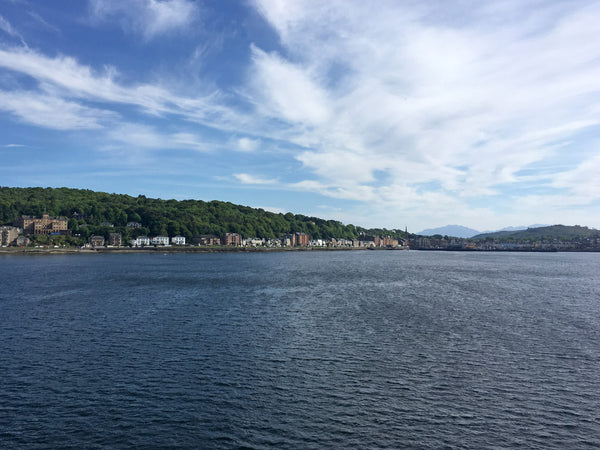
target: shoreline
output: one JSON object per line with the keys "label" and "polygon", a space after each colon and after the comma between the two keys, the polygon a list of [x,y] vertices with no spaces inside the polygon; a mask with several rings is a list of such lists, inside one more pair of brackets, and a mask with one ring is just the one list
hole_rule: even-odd
{"label": "shoreline", "polygon": [[53,248],[9,247],[0,247],[0,255],[30,255],[85,254],[148,253],[263,253],[298,252],[305,252],[360,251],[423,251],[430,252],[434,251],[445,252],[453,251],[475,253],[578,253],[599,253],[600,249],[564,249],[560,250],[552,249],[487,250],[469,249],[418,249],[396,248],[365,248],[343,247],[336,248],[304,247],[281,247],[277,248],[245,247],[147,247],[143,248],[123,247],[83,248],[75,247]]}
{"label": "shoreline", "polygon": [[[335,251],[345,251],[368,250],[365,248],[327,248],[305,247],[269,248],[245,247],[157,247],[135,248],[123,247],[101,248],[82,248],[74,247],[56,248],[4,247],[0,249],[0,254],[29,254],[33,255],[38,254],[99,254],[122,253],[255,253],[278,252]],[[381,248],[372,250],[397,250],[395,249]]]}

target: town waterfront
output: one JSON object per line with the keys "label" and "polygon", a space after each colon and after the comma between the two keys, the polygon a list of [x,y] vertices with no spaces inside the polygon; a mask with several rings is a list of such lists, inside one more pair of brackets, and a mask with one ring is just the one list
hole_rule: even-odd
{"label": "town waterfront", "polygon": [[600,447],[600,254],[594,253],[516,253],[383,251],[311,252],[262,253],[146,253],[43,255],[0,254],[2,281],[0,301],[0,448],[154,448],[596,448]]}

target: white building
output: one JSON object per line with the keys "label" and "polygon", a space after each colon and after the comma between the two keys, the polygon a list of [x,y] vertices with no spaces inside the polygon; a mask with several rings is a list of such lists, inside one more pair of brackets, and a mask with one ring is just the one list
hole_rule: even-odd
{"label": "white building", "polygon": [[243,245],[248,246],[258,247],[259,246],[263,246],[265,241],[263,240],[265,239],[255,238],[249,238],[244,240]]}
{"label": "white building", "polygon": [[351,247],[353,246],[353,242],[351,240],[343,239],[337,239],[336,243],[335,243],[337,247]]}
{"label": "white building", "polygon": [[168,236],[156,236],[152,238],[151,243],[154,245],[160,245],[165,246],[169,245],[169,240]]}
{"label": "white building", "polygon": [[140,236],[135,239],[131,239],[131,244],[135,247],[146,246],[150,245],[150,238],[149,238],[145,236]]}
{"label": "white building", "polygon": [[269,247],[281,247],[282,245],[282,241],[279,239],[268,239],[266,245]]}
{"label": "white building", "polygon": [[186,238],[182,236],[175,236],[171,238],[171,243],[175,245],[185,245],[186,243]]}

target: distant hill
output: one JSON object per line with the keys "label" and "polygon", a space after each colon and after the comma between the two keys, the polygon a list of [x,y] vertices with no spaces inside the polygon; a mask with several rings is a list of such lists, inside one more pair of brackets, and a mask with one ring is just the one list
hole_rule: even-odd
{"label": "distant hill", "polygon": [[416,234],[424,236],[432,236],[438,234],[443,236],[447,236],[463,238],[469,238],[476,235],[480,234],[482,232],[470,228],[458,225],[447,225],[447,226],[436,228],[431,229],[427,229],[417,233]]}
{"label": "distant hill", "polygon": [[503,231],[479,234],[472,237],[473,239],[480,240],[488,238],[506,240],[504,239],[527,240],[552,239],[572,240],[579,238],[586,238],[592,236],[599,235],[600,231],[595,229],[576,225],[576,226],[553,225],[534,228],[529,228],[525,230],[509,231]]}
{"label": "distant hill", "polygon": [[499,230],[494,230],[484,231],[480,233],[482,234],[486,233],[484,234],[490,233],[508,231],[516,231],[525,230],[529,228],[533,228],[546,227],[551,225],[545,224],[531,224],[533,225],[523,226],[511,226],[503,228]]}
{"label": "distant hill", "polygon": [[[63,216],[69,219],[69,229],[74,235],[86,239],[93,234],[108,236],[112,232],[120,232],[125,240],[141,235],[152,236],[171,236],[182,235],[189,239],[196,235],[207,234],[221,236],[229,232],[239,233],[244,237],[274,238],[286,233],[303,232],[309,235],[312,239],[355,238],[362,234],[383,236],[404,237],[403,230],[368,229],[336,221],[290,213],[278,214],[255,208],[219,201],[184,200],[180,201],[148,198],[142,195],[136,197],[77,189],[63,188],[13,188],[0,186],[0,225],[11,225],[18,216],[25,215],[40,216],[44,213],[54,216]],[[126,225],[130,222],[140,223],[141,227],[131,228]]]}
{"label": "distant hill", "polygon": [[550,225],[538,224],[535,224],[527,226],[511,226],[503,228],[499,230],[491,231],[481,231],[458,225],[449,225],[442,227],[424,230],[415,234],[429,237],[438,234],[444,236],[449,236],[463,238],[470,238],[479,235],[486,235],[501,232],[509,232],[525,230],[530,228],[547,227]]}

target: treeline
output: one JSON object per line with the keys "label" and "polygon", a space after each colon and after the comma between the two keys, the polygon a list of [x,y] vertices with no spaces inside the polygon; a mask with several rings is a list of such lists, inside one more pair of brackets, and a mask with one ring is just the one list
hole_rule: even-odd
{"label": "treeline", "polygon": [[[238,233],[244,237],[277,238],[286,233],[301,232],[307,233],[312,239],[357,238],[360,233],[404,237],[403,233],[398,230],[377,229],[373,230],[343,224],[339,221],[323,219],[290,213],[278,214],[259,209],[218,201],[185,200],[181,201],[148,198],[142,195],[136,197],[125,195],[66,188],[18,188],[0,187],[0,225],[11,225],[19,215],[41,216],[44,212],[52,216],[63,216],[69,218],[69,228],[73,235],[86,240],[91,234],[108,236],[110,232],[120,232],[126,240],[142,235],[153,236],[163,235],[170,236],[182,235],[188,239],[203,234],[223,235],[228,232]],[[137,222],[142,224],[141,228],[127,228],[127,222]],[[102,226],[103,223],[111,223],[114,227]]]}
{"label": "treeline", "polygon": [[600,232],[595,229],[577,225],[573,226],[556,225],[541,227],[529,228],[525,230],[507,231],[503,231],[491,233],[480,234],[470,238],[473,240],[490,240],[517,241],[540,241],[558,239],[556,240],[573,241],[598,236]]}

